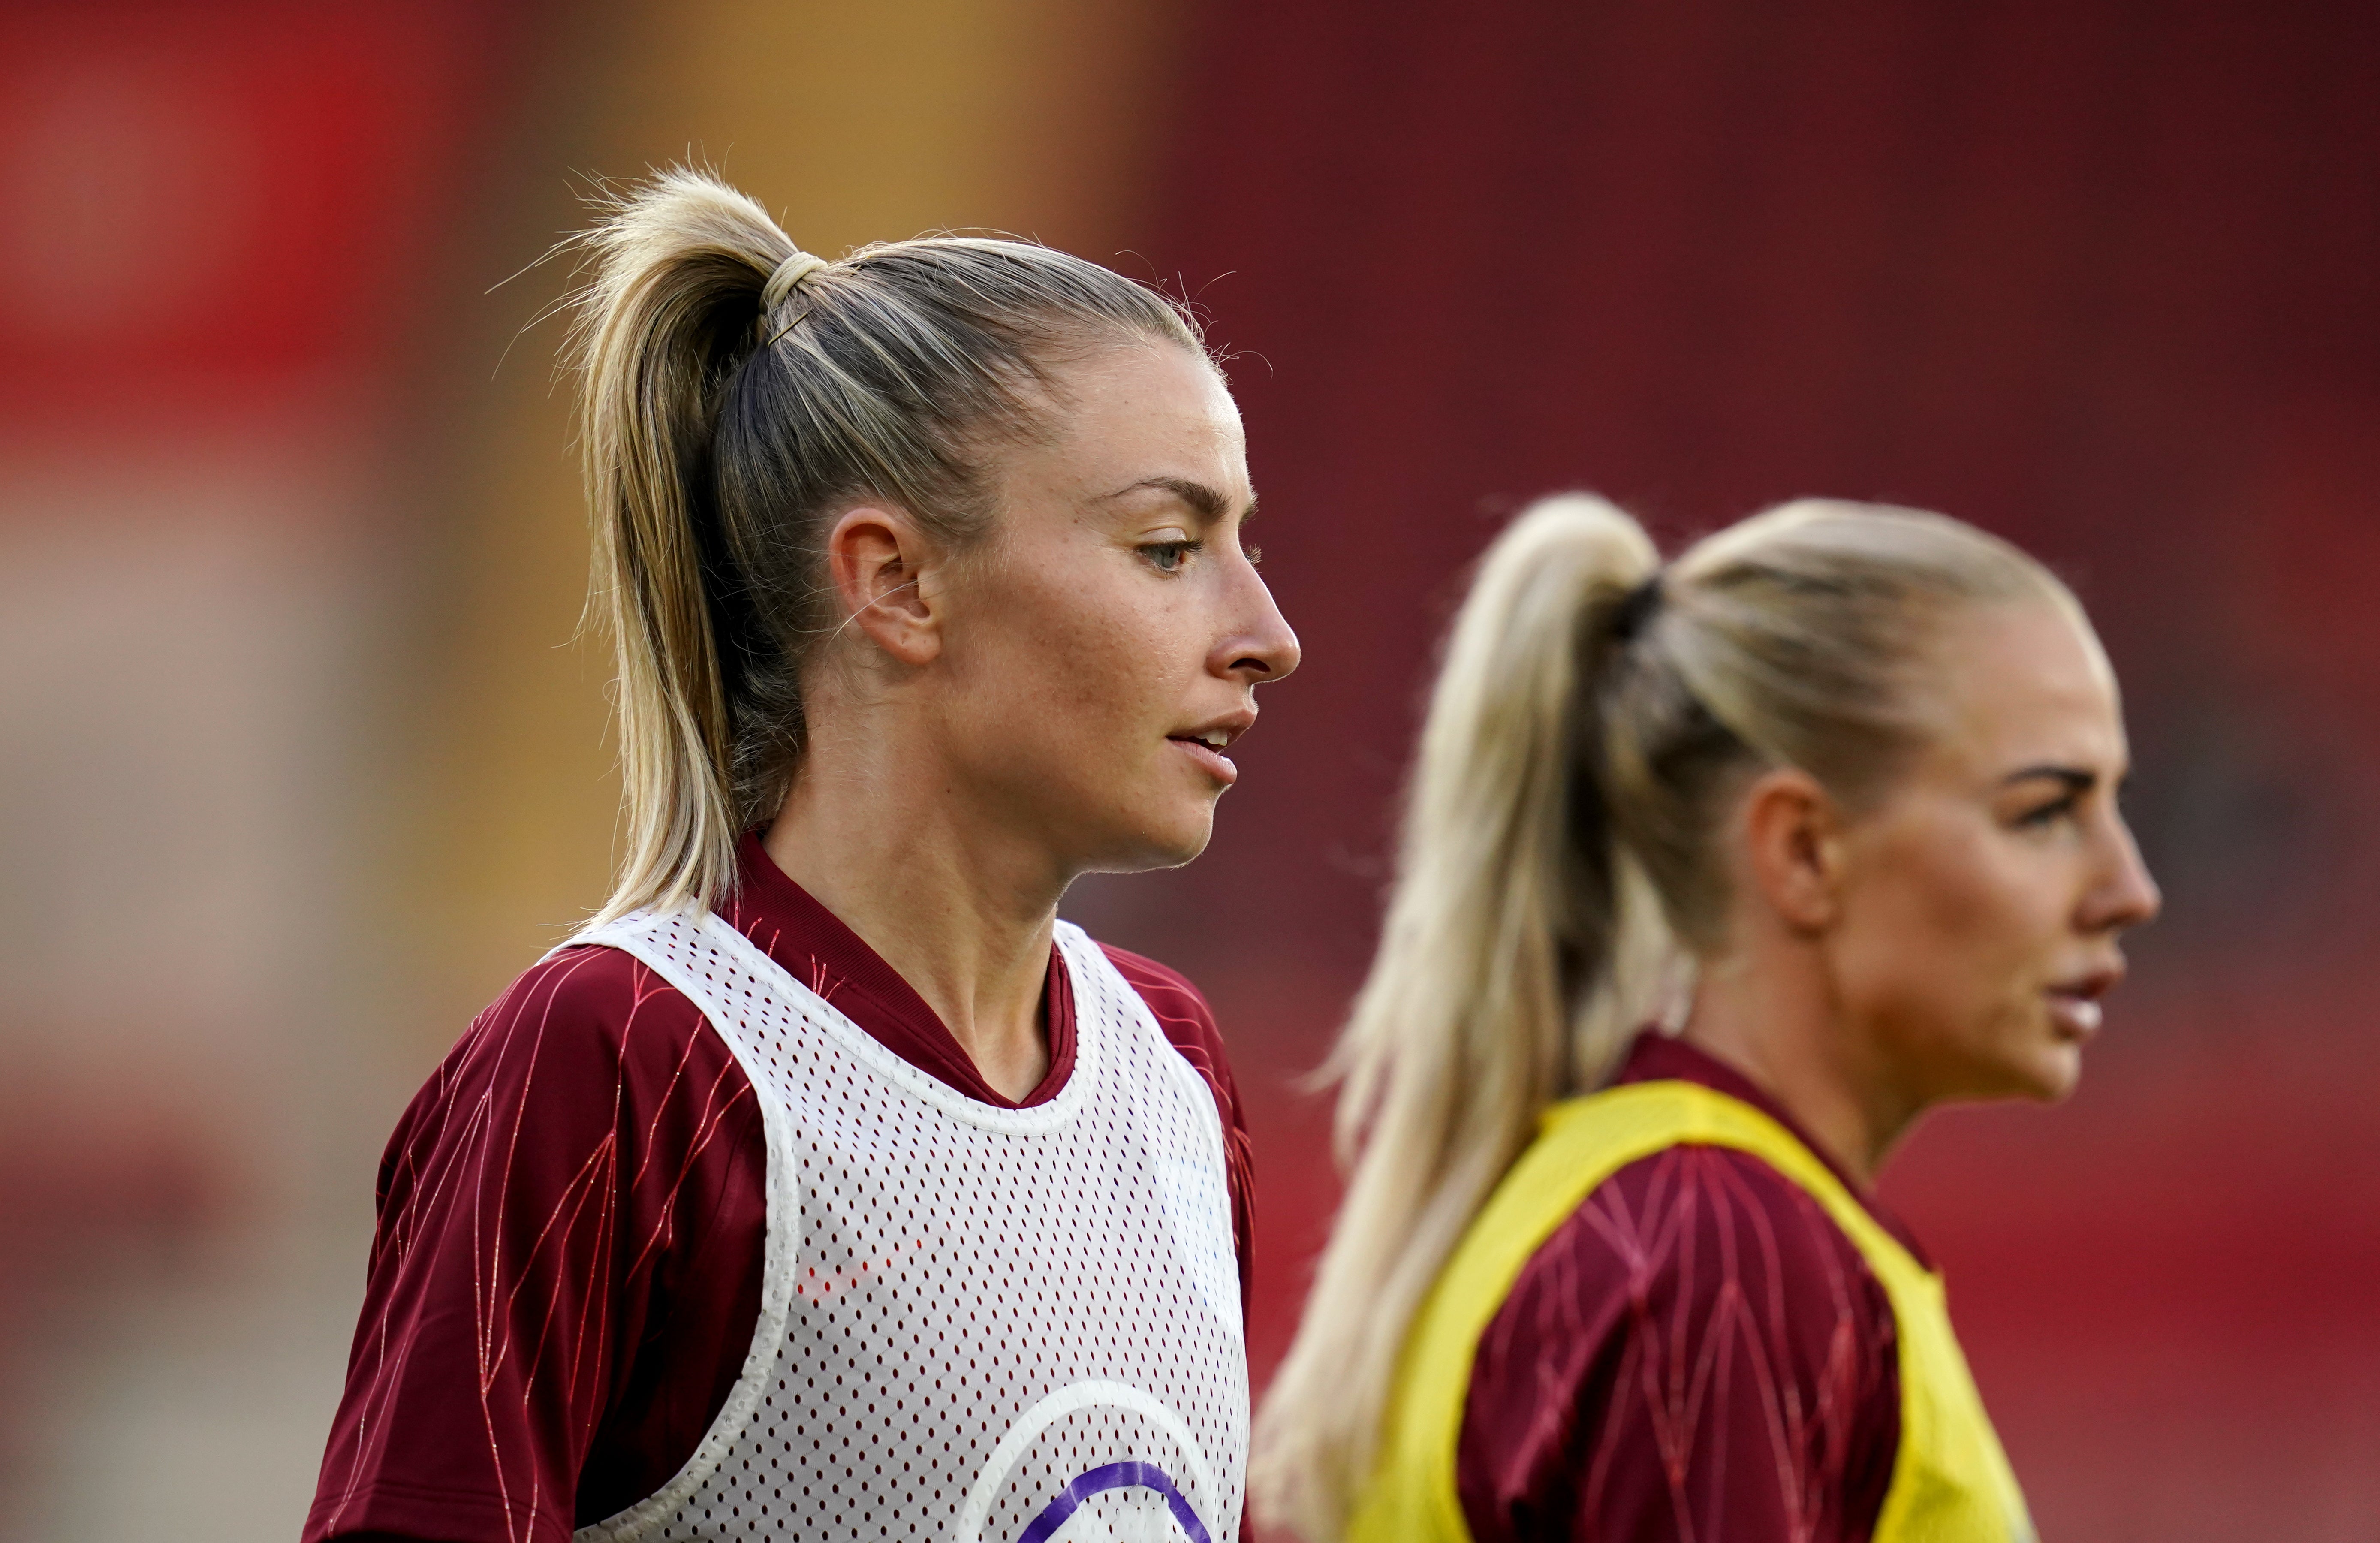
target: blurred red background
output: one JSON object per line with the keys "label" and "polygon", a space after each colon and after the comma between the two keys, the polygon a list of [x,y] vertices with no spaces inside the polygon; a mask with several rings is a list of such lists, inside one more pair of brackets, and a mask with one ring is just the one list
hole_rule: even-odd
{"label": "blurred red background", "polygon": [[1778,499],[1815,492],[1939,507],[2018,539],[2077,582],[2125,679],[2139,769],[2131,808],[2168,899],[2071,1106],[1944,1114],[1916,1135],[1886,1187],[1949,1269],[1954,1309],[2047,1537],[2369,1539],[2380,1524],[2379,978],[2363,959],[2380,869],[2369,764],[2380,743],[2380,11],[2338,4],[1500,2],[1462,9],[1338,0],[908,0],[890,6],[241,4],[16,6],[0,23],[0,1537],[233,1537],[296,1529],[336,1389],[368,1233],[371,1160],[398,1106],[474,1009],[601,894],[612,829],[599,652],[570,650],[586,554],[552,369],[556,264],[519,272],[578,219],[568,173],[623,176],[690,152],[716,159],[814,249],[975,224],[1033,233],[1193,297],[1225,350],[1250,428],[1269,575],[1307,649],[1302,676],[1270,694],[1211,853],[1182,873],[1085,882],[1069,910],[1208,988],[1255,1107],[1260,1181],[1257,1363],[1279,1355],[1330,1203],[1324,1103],[1299,1092],[1366,959],[1418,692],[1464,564],[1527,498],[1580,486],[1621,498],[1674,541]]}
{"label": "blurred red background", "polygon": [[[1778,500],[1822,492],[1946,509],[2018,540],[2078,582],[2126,681],[2139,772],[2131,808],[2170,898],[2072,1108],[1942,1115],[1912,1141],[1887,1188],[1948,1264],[1955,1309],[2047,1537],[2367,1537],[2380,1522],[2378,990],[2365,954],[2380,864],[2372,808],[2380,516],[2380,11],[2338,6],[1496,4],[1466,9],[1308,2],[1214,6],[1174,150],[1156,261],[1209,310],[1251,424],[1269,572],[1309,658],[1249,742],[1222,840],[1123,941],[1196,960],[1270,1087],[1315,1057],[1365,954],[1416,689],[1462,567],[1510,510],[1544,490],[1596,488],[1683,537]],[[1261,1345],[1279,1346],[1326,1208],[1313,1110],[1281,1100],[1257,1136],[1268,1172]]]}

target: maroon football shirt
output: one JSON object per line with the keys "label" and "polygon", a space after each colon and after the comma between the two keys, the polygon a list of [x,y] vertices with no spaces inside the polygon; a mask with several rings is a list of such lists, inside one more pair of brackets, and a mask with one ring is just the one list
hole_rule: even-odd
{"label": "maroon football shirt", "polygon": [[[758,1324],[765,1243],[766,1156],[759,1103],[731,1052],[690,1002],[628,954],[582,947],[540,961],[473,1024],[403,1114],[382,1159],[365,1300],[306,1542],[553,1543],[656,1492],[689,1458],[740,1374]],[[745,838],[737,895],[721,913],[789,972],[902,1058],[973,1099],[1007,1108],[928,1004],[875,952]],[[1220,1034],[1199,992],[1163,966],[1110,948],[1105,951],[1214,1093],[1223,1119],[1245,1308],[1250,1230],[1250,1148]],[[1075,1042],[1071,983],[1054,948],[1043,1001],[1052,1066],[1025,1105],[1054,1098],[1073,1071]]]}
{"label": "maroon football shirt", "polygon": [[[1889,1301],[1854,1245],[1803,1189],[1749,1152],[1707,1146],[1679,1146],[1627,1166],[1607,1179],[1534,1255],[1479,1343],[1458,1448],[1457,1489],[1477,1543],[1852,1543],[1871,1537],[1900,1440],[1897,1335]],[[1754,1105],[1795,1133],[1922,1262],[1913,1239],[1757,1085],[1696,1048],[1648,1032],[1633,1044],[1618,1081],[1689,1080]]]}

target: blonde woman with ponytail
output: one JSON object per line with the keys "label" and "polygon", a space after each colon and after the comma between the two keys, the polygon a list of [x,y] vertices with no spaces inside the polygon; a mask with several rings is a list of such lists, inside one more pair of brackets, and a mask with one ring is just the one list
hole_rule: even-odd
{"label": "blonde woman with ponytail", "polygon": [[706,174],[676,170],[624,194],[590,233],[577,338],[599,603],[616,641],[626,844],[617,889],[586,929],[527,972],[467,1033],[405,1114],[384,1160],[364,1309],[306,1538],[313,1540],[1191,1538],[1238,1535],[1249,1421],[1244,1350],[1247,1145],[1220,1036],[1197,990],[1164,966],[1096,943],[1055,914],[1075,876],[1183,864],[1203,849],[1258,686],[1290,674],[1299,650],[1240,539],[1254,504],[1237,409],[1184,310],[1099,266],[1026,242],[939,237],[867,247],[833,261],[800,250],[756,204]]}
{"label": "blonde woman with ponytail", "polygon": [[2033,1536],[2019,1488],[1973,1388],[1925,1253],[1873,1196],[1874,1174],[1922,1111],[1950,1099],[2063,1097],[2122,966],[2117,939],[2159,904],[2115,800],[2128,763],[2114,678],[2076,601],[2045,568],[2004,542],[1935,514],[1817,501],[1785,505],[1710,536],[1665,566],[1633,520],[1598,499],[1565,496],[1524,514],[1486,555],[1454,627],[1423,733],[1383,942],[1333,1061],[1351,1181],[1293,1345],[1261,1413],[1254,1482],[1260,1502],[1312,1542],[1768,1540],[2017,1543]]}

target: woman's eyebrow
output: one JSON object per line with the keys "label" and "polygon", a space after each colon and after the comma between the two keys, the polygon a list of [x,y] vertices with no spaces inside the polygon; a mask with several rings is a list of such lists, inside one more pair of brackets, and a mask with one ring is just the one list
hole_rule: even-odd
{"label": "woman's eyebrow", "polygon": [[[1102,496],[1101,501],[1111,501],[1145,489],[1167,492],[1209,521],[1222,519],[1231,509],[1231,501],[1222,492],[1208,484],[1190,479],[1169,476],[1155,476],[1140,480]],[[1241,516],[1243,524],[1254,517],[1257,504],[1253,494]]]}
{"label": "woman's eyebrow", "polygon": [[2069,793],[2079,795],[2089,791],[2098,784],[2098,772],[2082,768],[2046,763],[2025,767],[2010,773],[2002,779],[2002,785],[2007,786],[2035,779],[2051,779],[2063,784]]}

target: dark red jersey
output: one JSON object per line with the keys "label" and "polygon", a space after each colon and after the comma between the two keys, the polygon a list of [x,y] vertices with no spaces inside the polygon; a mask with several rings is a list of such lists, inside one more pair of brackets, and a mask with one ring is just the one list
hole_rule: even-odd
{"label": "dark red jersey", "polygon": [[[1627,1166],[1606,1180],[1533,1256],[1482,1339],[1471,1378],[1456,1465],[1460,1498],[1477,1543],[1852,1543],[1871,1537],[1900,1440],[1896,1325],[1888,1297],[1855,1246],[1807,1193],[1749,1152],[1682,1145]],[[1754,1105],[1835,1164],[1771,1097],[1735,1070],[1690,1046],[1648,1032],[1633,1046],[1618,1081],[1689,1080]],[[1836,1175],[1922,1261],[1913,1239],[1839,1167]]]}
{"label": "dark red jersey", "polygon": [[[555,1543],[655,1492],[687,1462],[741,1373],[759,1320],[766,1229],[766,1156],[759,1110],[747,1076],[693,1004],[636,959],[611,948],[567,949],[533,967],[472,1025],[404,1113],[383,1158],[363,1311],[305,1539],[407,1539],[440,1543]],[[933,1010],[878,955],[746,838],[737,894],[721,913],[796,978],[908,1063],[981,1102],[1019,1108],[989,1087]],[[1222,1114],[1245,1307],[1250,1229],[1250,1148],[1220,1037],[1199,992],[1166,967],[1112,948],[1107,954],[1211,1089]],[[1044,994],[1051,1070],[1023,1104],[1046,1102],[1066,1084],[1075,1057],[1072,985],[1054,949]]]}

